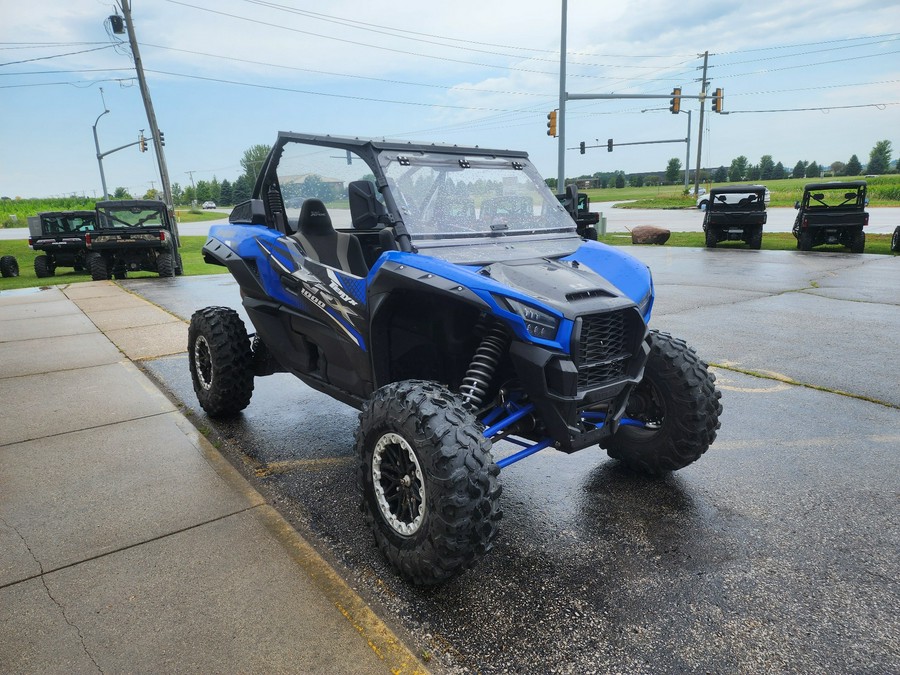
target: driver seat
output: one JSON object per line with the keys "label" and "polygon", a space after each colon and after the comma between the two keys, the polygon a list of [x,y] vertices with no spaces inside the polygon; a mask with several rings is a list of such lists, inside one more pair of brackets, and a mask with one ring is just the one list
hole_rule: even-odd
{"label": "driver seat", "polygon": [[324,265],[336,268],[358,277],[365,277],[369,272],[358,240],[350,234],[335,231],[329,214],[322,201],[317,199],[308,199],[303,202],[298,222],[298,231],[290,236],[301,245],[307,257]]}

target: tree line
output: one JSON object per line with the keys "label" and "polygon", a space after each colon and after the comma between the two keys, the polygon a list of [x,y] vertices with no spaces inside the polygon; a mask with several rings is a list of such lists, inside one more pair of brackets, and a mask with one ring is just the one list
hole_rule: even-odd
{"label": "tree line", "polygon": [[[781,162],[775,162],[772,155],[762,155],[758,163],[752,165],[745,155],[734,158],[729,166],[721,166],[715,169],[701,169],[700,181],[717,183],[747,181],[765,181],[792,178],[819,178],[825,176],[853,177],[863,175],[878,175],[900,172],[900,158],[892,160],[893,150],[890,139],[875,142],[866,164],[862,164],[857,155],[853,154],[847,162],[835,161],[828,165],[820,165],[817,160],[808,161],[800,160],[790,169]],[[679,184],[685,176],[680,158],[670,158],[664,171],[627,174],[622,171],[601,172],[579,176],[576,181],[588,183],[595,187],[640,187],[646,185],[654,186],[662,183]],[[548,184],[555,188],[555,179],[548,179]],[[693,184],[694,172],[690,172],[689,182]]]}

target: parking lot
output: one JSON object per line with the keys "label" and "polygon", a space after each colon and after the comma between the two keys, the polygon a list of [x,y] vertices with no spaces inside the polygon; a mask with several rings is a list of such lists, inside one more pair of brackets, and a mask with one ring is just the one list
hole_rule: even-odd
{"label": "parking lot", "polygon": [[[504,521],[496,548],[477,567],[443,587],[425,591],[402,583],[381,558],[358,510],[353,449],[356,412],[283,374],[257,379],[253,402],[237,420],[223,423],[205,418],[193,395],[185,354],[142,362],[145,368],[192,413],[192,419],[351,583],[439,672],[896,672],[900,667],[900,535],[896,517],[900,488],[900,394],[896,374],[900,311],[900,260],[847,254],[652,248],[630,249],[653,269],[657,297],[652,326],[684,338],[715,367],[725,406],[718,440],[699,462],[659,482],[629,474],[596,448],[569,455],[547,450],[502,471]],[[208,305],[240,306],[237,287],[228,275],[123,281],[125,287],[187,320],[195,309]],[[513,452],[500,443],[496,456]]]}

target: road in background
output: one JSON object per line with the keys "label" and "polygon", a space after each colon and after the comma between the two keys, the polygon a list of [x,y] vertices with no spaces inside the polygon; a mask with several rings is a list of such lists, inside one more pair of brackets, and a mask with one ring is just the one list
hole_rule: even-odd
{"label": "road in background", "polygon": [[[591,203],[591,211],[603,213],[607,218],[607,232],[626,232],[639,225],[652,225],[666,228],[675,232],[698,232],[702,230],[703,212],[698,209],[629,209],[613,208],[614,202]],[[865,230],[869,233],[890,234],[900,223],[900,208],[896,207],[869,208],[870,224]],[[790,232],[797,212],[791,208],[772,208],[767,210],[769,214],[765,232]],[[227,216],[224,212],[221,220],[188,223],[179,223],[179,233],[183,236],[206,236],[211,225],[228,223]],[[28,239],[27,228],[0,229],[0,240]],[[335,227],[350,227],[349,210],[331,210]],[[299,210],[293,210],[288,214],[295,219]]]}

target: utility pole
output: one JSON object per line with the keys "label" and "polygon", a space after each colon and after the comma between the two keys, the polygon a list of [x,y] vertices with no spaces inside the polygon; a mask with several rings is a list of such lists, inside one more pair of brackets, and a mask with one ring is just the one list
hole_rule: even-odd
{"label": "utility pole", "polygon": [[566,91],[566,46],[567,24],[567,0],[562,0],[562,4],[560,51],[560,72],[559,95],[558,134],[558,161],[557,192],[562,194],[565,190],[565,152],[566,102],[567,98]]}
{"label": "utility pole", "polygon": [[696,168],[694,185],[695,189],[695,196],[699,196],[699,192],[701,165],[703,130],[706,92],[708,84],[707,79],[708,51],[704,52],[703,73],[700,100],[700,111],[698,132],[697,168]]}
{"label": "utility pole", "polygon": [[118,0],[124,16],[128,36],[133,56],[140,89],[152,135],[165,203],[169,212],[174,240],[173,252],[175,257],[176,269],[176,274],[180,274],[183,266],[180,250],[180,237],[175,216],[174,205],[162,141],[147,83],[145,77],[131,13],[131,0]]}
{"label": "utility pole", "polygon": [[161,143],[158,125],[149,90],[144,73],[140,54],[131,14],[131,0],[119,0],[124,17],[128,36],[133,56],[140,89],[152,135],[160,176],[165,201],[170,210],[174,208],[164,151]]}

